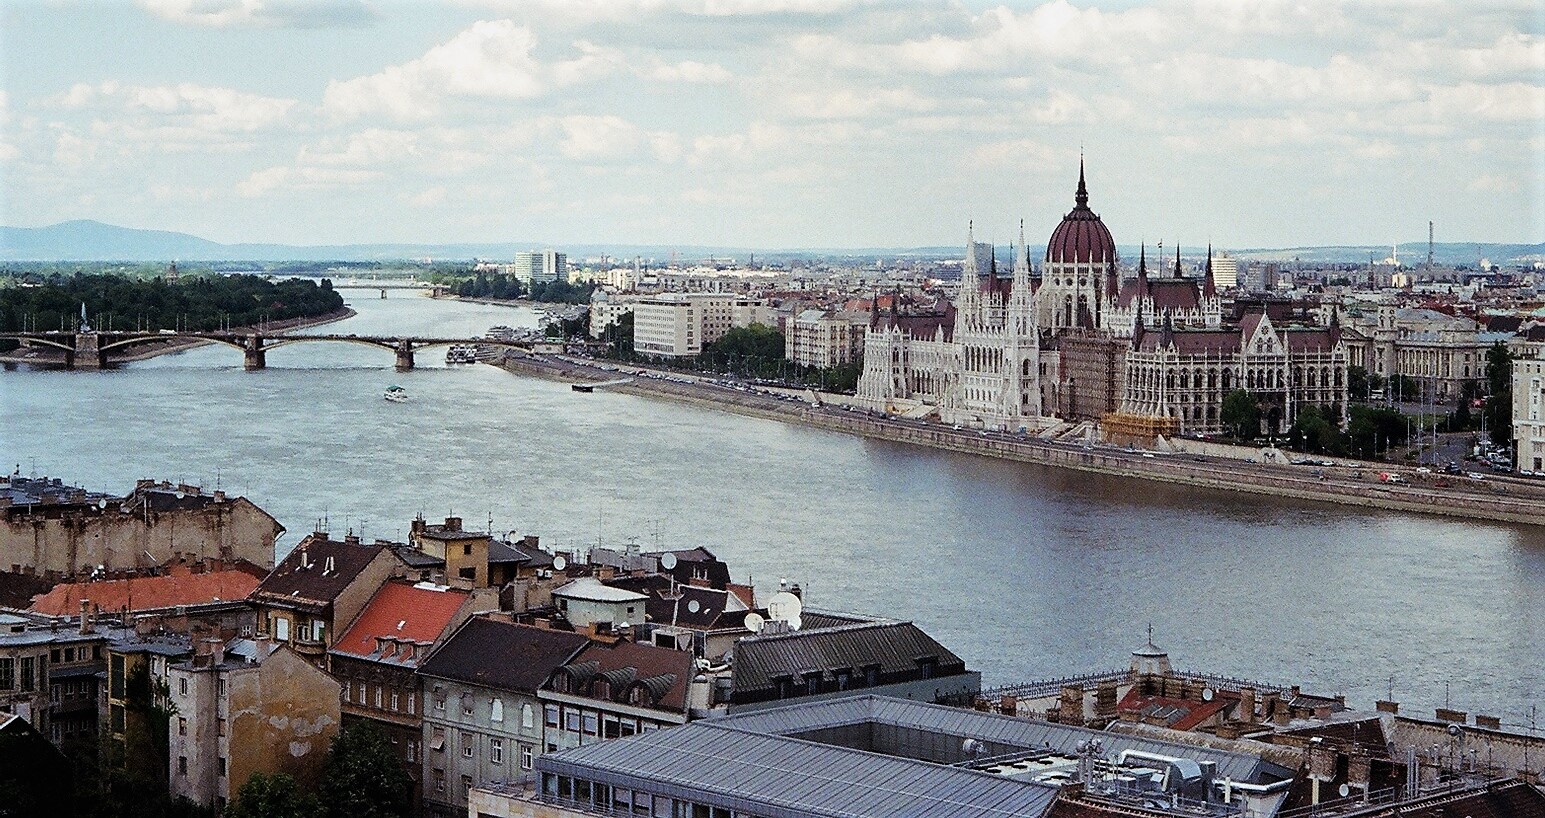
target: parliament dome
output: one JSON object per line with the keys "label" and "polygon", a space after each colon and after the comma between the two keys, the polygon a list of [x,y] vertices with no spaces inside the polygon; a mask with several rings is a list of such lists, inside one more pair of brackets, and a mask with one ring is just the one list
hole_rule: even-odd
{"label": "parliament dome", "polygon": [[1067,214],[1053,233],[1047,245],[1046,262],[1069,264],[1095,264],[1114,263],[1116,259],[1116,249],[1113,237],[1098,215],[1088,208],[1088,195],[1085,183],[1083,165],[1081,159],[1079,180],[1075,198],[1075,208]]}

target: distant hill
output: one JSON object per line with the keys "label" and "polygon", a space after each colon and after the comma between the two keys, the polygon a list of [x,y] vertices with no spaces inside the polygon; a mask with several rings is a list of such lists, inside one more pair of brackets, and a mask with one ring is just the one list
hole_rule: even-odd
{"label": "distant hill", "polygon": [[[127,228],[86,220],[77,220],[39,228],[0,227],[0,261],[120,261],[131,262],[208,261],[380,261],[430,258],[436,260],[511,259],[517,251],[557,246],[575,259],[606,254],[623,262],[636,256],[658,263],[673,258],[688,262],[711,258],[745,260],[754,255],[763,261],[822,258],[857,262],[882,258],[959,258],[964,251],[959,246],[774,249],[672,245],[558,245],[542,242],[439,244],[368,244],[344,245],[222,244],[184,233]],[[1388,245],[1234,249],[1233,256],[1253,260],[1298,260],[1314,263],[1366,263],[1370,256],[1381,260],[1391,253]],[[1473,265],[1483,257],[1503,266],[1545,260],[1545,244],[1447,243],[1434,245],[1437,263]],[[1402,244],[1401,259],[1414,263],[1425,259],[1426,243]],[[1119,247],[1123,258],[1136,259],[1139,247]],[[1030,248],[1033,259],[1044,257],[1044,246]],[[1202,248],[1184,249],[1187,258],[1194,258]],[[1000,260],[1012,264],[1007,247]]]}

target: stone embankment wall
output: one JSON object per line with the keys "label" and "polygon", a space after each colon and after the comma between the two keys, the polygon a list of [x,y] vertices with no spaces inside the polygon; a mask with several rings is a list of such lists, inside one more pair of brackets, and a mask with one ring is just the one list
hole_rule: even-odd
{"label": "stone embankment wall", "polygon": [[[1532,481],[1510,480],[1475,481],[1457,477],[1449,487],[1438,487],[1435,481],[1421,480],[1409,485],[1392,486],[1378,482],[1378,471],[1391,467],[1375,463],[1339,468],[1283,467],[1282,463],[1256,463],[1217,455],[1222,452],[1159,454],[1103,446],[1087,447],[951,428],[934,423],[883,418],[864,413],[778,400],[771,396],[700,383],[685,384],[642,378],[625,385],[607,388],[632,394],[659,397],[765,419],[798,423],[843,433],[1048,466],[1213,489],[1401,511],[1539,525],[1545,525],[1545,486]],[[620,374],[558,360],[507,356],[506,369],[546,378],[576,382],[612,380]]]}

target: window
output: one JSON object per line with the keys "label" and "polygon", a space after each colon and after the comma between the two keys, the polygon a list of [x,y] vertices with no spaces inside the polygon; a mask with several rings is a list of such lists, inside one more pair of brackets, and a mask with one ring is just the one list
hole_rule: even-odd
{"label": "window", "polygon": [[436,695],[435,704],[435,710],[444,712],[445,708],[445,698],[443,693]]}
{"label": "window", "polygon": [[187,736],[187,718],[178,718],[178,736]]}
{"label": "window", "polygon": [[220,699],[226,697],[226,679],[220,677],[217,681],[217,695]]}
{"label": "window", "polygon": [[494,697],[491,702],[491,721],[500,722],[504,721],[502,698]]}
{"label": "window", "polygon": [[470,775],[462,775],[461,778],[462,790],[462,794],[464,797],[468,796],[472,787],[472,779]]}
{"label": "window", "polygon": [[375,686],[374,704],[375,708],[382,709],[383,705],[383,687],[379,685]]}
{"label": "window", "polygon": [[544,708],[544,725],[550,727],[557,727],[559,724],[559,709],[557,705],[548,704]]}
{"label": "window", "polygon": [[491,738],[489,747],[490,753],[490,762],[494,764],[502,764],[503,756],[503,740],[498,738]]}
{"label": "window", "polygon": [[446,737],[444,728],[436,727],[433,730],[430,745],[430,749],[437,751],[443,751]]}
{"label": "window", "polygon": [[60,663],[62,654],[61,649],[55,648],[50,651],[50,660],[55,663]]}
{"label": "window", "polygon": [[578,733],[580,730],[580,714],[577,710],[566,708],[564,712],[564,730],[567,732]]}
{"label": "window", "polygon": [[125,726],[125,710],[123,706],[119,705],[112,705],[110,708],[110,726],[113,733],[120,733],[124,732]]}
{"label": "window", "polygon": [[411,715],[416,714],[416,694],[410,691],[407,695],[407,712]]}
{"label": "window", "polygon": [[179,775],[187,775],[187,760],[186,756],[178,756],[178,771]]}
{"label": "window", "polygon": [[395,690],[390,693],[390,709],[395,712],[400,709],[400,694]]}
{"label": "window", "polygon": [[522,704],[521,722],[522,728],[530,729],[534,728],[534,715],[533,708],[528,704]]}
{"label": "window", "polygon": [[462,755],[467,758],[471,758],[475,756],[476,747],[472,734],[463,732],[459,736],[460,743],[462,750]]}
{"label": "window", "polygon": [[345,681],[341,686],[341,700],[346,703],[351,702],[352,683]]}
{"label": "window", "polygon": [[619,720],[619,730],[622,737],[634,735],[637,731],[635,720],[630,718],[623,718]]}
{"label": "window", "polygon": [[279,641],[289,641],[289,620],[282,617],[273,619],[275,639]]}
{"label": "window", "polygon": [[602,736],[605,738],[616,738],[620,736],[620,728],[618,719],[614,716],[609,715],[604,718]]}
{"label": "window", "polygon": [[465,543],[463,546],[463,556],[470,556],[472,553],[472,547],[471,543]]}
{"label": "window", "polygon": [[408,739],[406,745],[406,760],[411,763],[417,760],[418,741],[414,739]]}
{"label": "window", "polygon": [[879,665],[868,665],[863,668],[864,678],[864,685],[871,687],[875,686],[879,684]]}
{"label": "window", "polygon": [[219,777],[225,777],[227,772],[227,758],[218,756],[217,773]]}
{"label": "window", "polygon": [[358,700],[361,705],[367,704],[367,687],[365,682],[362,681],[358,683]]}
{"label": "window", "polygon": [[0,690],[9,690],[14,689],[14,659],[9,657],[0,658]]}
{"label": "window", "polygon": [[179,691],[180,695],[186,697],[188,694],[188,680],[185,676],[179,679]]}
{"label": "window", "polygon": [[20,674],[19,689],[23,691],[31,691],[34,689],[36,680],[36,658],[30,657],[22,657],[20,661]]}
{"label": "window", "polygon": [[530,745],[522,744],[520,747],[520,765],[522,770],[528,771],[533,768],[533,749]]}
{"label": "window", "polygon": [[590,712],[583,712],[583,734],[592,736],[597,735],[598,729],[598,717],[596,713]]}
{"label": "window", "polygon": [[217,720],[217,736],[227,736],[227,721],[222,718]]}
{"label": "window", "polygon": [[920,679],[931,679],[935,677],[937,671],[938,659],[930,657],[919,660]]}
{"label": "window", "polygon": [[806,695],[815,695],[821,692],[822,673],[819,671],[804,674],[805,690]]}
{"label": "window", "polygon": [[461,699],[461,711],[464,716],[472,716],[474,713],[473,696],[469,693],[463,693]]}
{"label": "window", "polygon": [[436,768],[433,771],[434,782],[436,791],[441,793],[445,792],[445,774],[443,769]]}

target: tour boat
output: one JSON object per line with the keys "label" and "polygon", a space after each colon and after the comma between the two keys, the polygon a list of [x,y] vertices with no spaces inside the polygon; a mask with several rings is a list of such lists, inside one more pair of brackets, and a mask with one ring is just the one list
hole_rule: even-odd
{"label": "tour boat", "polygon": [[385,390],[384,399],[390,402],[405,402],[409,399],[406,390],[402,387],[398,385],[391,385]]}

